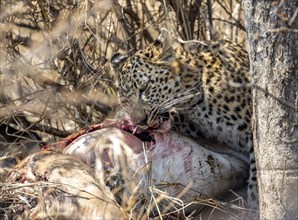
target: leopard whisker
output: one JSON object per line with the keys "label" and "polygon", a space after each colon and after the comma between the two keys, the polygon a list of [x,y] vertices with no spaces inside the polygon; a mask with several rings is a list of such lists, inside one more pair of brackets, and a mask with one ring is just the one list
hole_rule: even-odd
{"label": "leopard whisker", "polygon": [[169,108],[176,104],[187,100],[193,97],[202,93],[202,92],[201,88],[198,92],[194,93],[193,94],[193,90],[196,90],[201,87],[199,86],[201,85],[199,82],[199,84],[195,86],[195,87],[185,91],[183,93],[179,94],[179,97],[176,95],[172,97],[171,98],[166,100],[162,103],[161,104],[162,107],[166,107]]}

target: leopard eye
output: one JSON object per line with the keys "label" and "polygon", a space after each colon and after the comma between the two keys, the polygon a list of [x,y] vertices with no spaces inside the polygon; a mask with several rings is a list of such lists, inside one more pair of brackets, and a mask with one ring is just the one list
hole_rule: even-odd
{"label": "leopard eye", "polygon": [[140,89],[139,92],[139,98],[141,98],[144,93],[145,90],[144,89]]}
{"label": "leopard eye", "polygon": [[148,88],[148,84],[145,85],[140,88],[139,89],[138,91],[140,93],[138,94],[139,98],[142,98],[142,96],[147,89]]}
{"label": "leopard eye", "polygon": [[127,104],[129,101],[127,97],[121,97],[119,98],[121,103],[123,104]]}

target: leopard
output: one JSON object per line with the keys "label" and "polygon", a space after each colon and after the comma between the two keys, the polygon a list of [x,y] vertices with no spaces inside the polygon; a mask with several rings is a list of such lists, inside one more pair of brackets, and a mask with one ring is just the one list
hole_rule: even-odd
{"label": "leopard", "polygon": [[205,42],[195,40],[184,41],[179,38],[173,38],[167,29],[162,29],[160,34],[154,42],[143,49],[138,50],[130,54],[115,53],[111,59],[111,65],[117,78],[119,99],[122,106],[127,106],[132,110],[128,112],[130,119],[139,126],[159,132],[163,132],[168,129],[168,121],[170,125],[170,129],[195,139],[203,137],[228,145],[230,150],[239,154],[247,162],[249,174],[247,196],[249,209],[258,210],[257,174],[253,143],[251,119],[252,111],[252,93],[250,85],[251,81],[248,52],[240,45],[228,40],[221,40]]}

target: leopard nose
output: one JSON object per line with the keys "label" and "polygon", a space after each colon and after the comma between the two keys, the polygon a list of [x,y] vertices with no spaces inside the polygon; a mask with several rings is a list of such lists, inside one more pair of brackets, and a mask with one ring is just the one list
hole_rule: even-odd
{"label": "leopard nose", "polygon": [[153,129],[157,129],[161,126],[160,125],[158,121],[154,121],[154,122],[147,126]]}
{"label": "leopard nose", "polygon": [[156,118],[150,118],[152,119],[147,119],[147,126],[153,129],[158,129],[160,127],[160,123],[158,119]]}
{"label": "leopard nose", "polygon": [[136,124],[139,125],[143,126],[141,125],[145,125],[149,126],[147,124],[148,116],[146,115],[144,116],[143,117],[138,119],[137,121],[136,119]]}
{"label": "leopard nose", "polygon": [[148,116],[146,115],[141,121],[140,119],[138,123],[137,123],[140,127],[147,128],[152,128],[154,129],[159,127],[159,123],[155,120],[150,120]]}

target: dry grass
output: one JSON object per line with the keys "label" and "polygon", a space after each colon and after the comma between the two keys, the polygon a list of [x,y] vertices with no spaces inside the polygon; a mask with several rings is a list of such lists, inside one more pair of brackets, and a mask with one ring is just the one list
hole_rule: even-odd
{"label": "dry grass", "polygon": [[[241,5],[240,1],[232,0],[194,0],[190,1],[176,0],[163,1],[159,0],[124,0],[120,1],[106,0],[95,1],[87,0],[49,0],[45,1],[35,0],[20,1],[16,0],[1,0],[0,6],[0,155],[4,161],[8,157],[16,159],[8,162],[9,166],[14,165],[17,161],[38,150],[47,143],[56,141],[68,135],[81,128],[100,122],[117,107],[116,86],[115,79],[109,65],[109,59],[114,51],[134,51],[145,46],[156,38],[161,27],[167,27],[173,35],[179,36],[185,40],[195,39],[202,40],[231,39],[245,45],[245,32]],[[1,200],[6,199],[7,187],[15,187],[4,183],[1,187]],[[17,197],[10,200],[16,202]],[[175,203],[180,200],[171,200]]]}
{"label": "dry grass", "polygon": [[[221,38],[228,38],[243,43],[245,40],[244,36],[241,5],[235,1],[201,1],[197,0],[192,3],[185,1],[119,1],[105,0],[93,2],[89,1],[80,1],[63,0],[59,1],[1,1],[1,15],[0,32],[1,36],[0,79],[1,84],[0,95],[1,105],[0,112],[1,134],[4,138],[3,142],[18,142],[25,137],[41,145],[49,141],[53,141],[65,136],[80,128],[101,121],[117,104],[115,81],[108,62],[113,52],[120,50],[131,51],[141,48],[155,39],[161,27],[168,27],[174,35],[179,35],[183,40],[192,39],[209,40]],[[7,127],[12,127],[15,132],[4,132]],[[13,137],[8,141],[6,136]]]}

